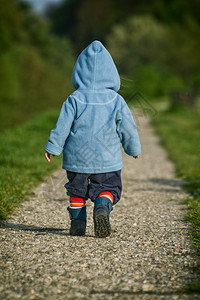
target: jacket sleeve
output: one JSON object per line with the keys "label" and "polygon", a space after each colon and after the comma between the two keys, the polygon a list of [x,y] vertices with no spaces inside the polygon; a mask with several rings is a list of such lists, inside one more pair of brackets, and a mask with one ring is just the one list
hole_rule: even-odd
{"label": "jacket sleeve", "polygon": [[117,119],[117,131],[125,153],[131,156],[136,156],[140,154],[141,152],[141,146],[138,134],[137,127],[134,121],[132,114],[125,101],[121,96],[122,103],[121,108],[118,112]]}
{"label": "jacket sleeve", "polygon": [[75,114],[75,109],[73,106],[71,97],[69,97],[63,104],[61,109],[60,114],[55,127],[53,130],[51,130],[50,136],[45,147],[45,150],[51,154],[59,156],[62,152],[65,143],[67,138],[68,138]]}

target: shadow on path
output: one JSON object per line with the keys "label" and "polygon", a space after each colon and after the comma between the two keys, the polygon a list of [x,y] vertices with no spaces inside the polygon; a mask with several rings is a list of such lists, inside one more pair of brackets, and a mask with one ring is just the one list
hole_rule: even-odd
{"label": "shadow on path", "polygon": [[176,187],[181,187],[187,182],[181,179],[174,179],[158,178],[151,178],[148,180],[156,184],[171,186]]}
{"label": "shadow on path", "polygon": [[128,182],[132,181],[130,182],[135,182],[142,183],[142,182],[146,183],[150,182],[160,185],[164,185],[174,187],[181,187],[187,182],[181,179],[174,179],[158,178],[152,178],[144,179],[130,178],[126,178],[127,183]]}
{"label": "shadow on path", "polygon": [[[18,230],[35,232],[46,233],[52,233],[58,235],[64,236],[68,236],[73,237],[69,234],[70,233],[65,231],[69,231],[69,229],[63,228],[44,227],[42,227],[31,225],[19,224],[15,224],[7,221],[4,221],[0,223],[0,228],[7,229],[5,228],[11,229]],[[90,235],[86,234],[82,237],[89,237],[96,238],[95,235]],[[79,237],[80,239],[80,236]]]}
{"label": "shadow on path", "polygon": [[[135,186],[134,191],[152,191],[156,192],[173,193],[180,193],[180,189],[183,188],[184,188],[184,184],[186,184],[186,181],[179,179],[174,179],[158,178],[140,179],[130,178],[126,178],[126,180],[129,184],[131,181],[134,185]],[[156,185],[155,186],[151,186],[152,183]],[[140,185],[142,185],[142,187],[137,187]],[[149,185],[150,183],[150,187]]]}
{"label": "shadow on path", "polygon": [[68,236],[70,234],[65,232],[63,232],[67,229],[60,228],[42,227],[31,225],[19,224],[15,224],[7,221],[3,221],[0,225],[1,228],[7,228],[12,229],[26,231],[39,232],[54,233],[52,234],[64,235]]}

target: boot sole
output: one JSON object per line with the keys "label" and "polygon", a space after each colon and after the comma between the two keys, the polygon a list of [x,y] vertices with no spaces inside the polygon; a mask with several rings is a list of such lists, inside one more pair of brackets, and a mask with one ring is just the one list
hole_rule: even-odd
{"label": "boot sole", "polygon": [[104,238],[110,235],[111,233],[111,226],[107,214],[103,213],[99,213],[94,216],[94,224],[95,236],[100,238]]}
{"label": "boot sole", "polygon": [[73,236],[81,236],[85,235],[85,231],[76,231],[70,230],[70,235]]}
{"label": "boot sole", "polygon": [[84,221],[80,220],[75,220],[71,226],[70,231],[70,235],[73,236],[81,236],[85,235],[86,229],[86,223]]}

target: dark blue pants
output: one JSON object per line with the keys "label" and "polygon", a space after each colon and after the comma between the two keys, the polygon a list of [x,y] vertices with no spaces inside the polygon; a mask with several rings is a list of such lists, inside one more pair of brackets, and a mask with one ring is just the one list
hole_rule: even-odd
{"label": "dark blue pants", "polygon": [[94,202],[95,200],[101,192],[105,191],[109,191],[113,194],[114,198],[114,204],[115,204],[120,200],[122,188],[121,175],[121,170],[118,171],[105,173],[93,174],[81,173],[77,173],[69,171],[67,171],[67,175],[69,182],[65,184],[65,188],[67,189],[67,195],[73,196],[80,197],[87,199],[89,198]]}

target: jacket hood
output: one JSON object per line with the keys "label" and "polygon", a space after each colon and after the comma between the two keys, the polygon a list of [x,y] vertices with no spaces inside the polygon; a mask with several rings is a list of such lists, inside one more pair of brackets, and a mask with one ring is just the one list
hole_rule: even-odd
{"label": "jacket hood", "polygon": [[117,69],[113,60],[110,54],[107,50],[102,44],[102,43],[98,41],[94,41],[86,48],[82,51],[77,60],[73,70],[72,77],[72,82],[75,89],[88,90],[94,90],[111,89],[117,92],[120,88],[120,78]]}

